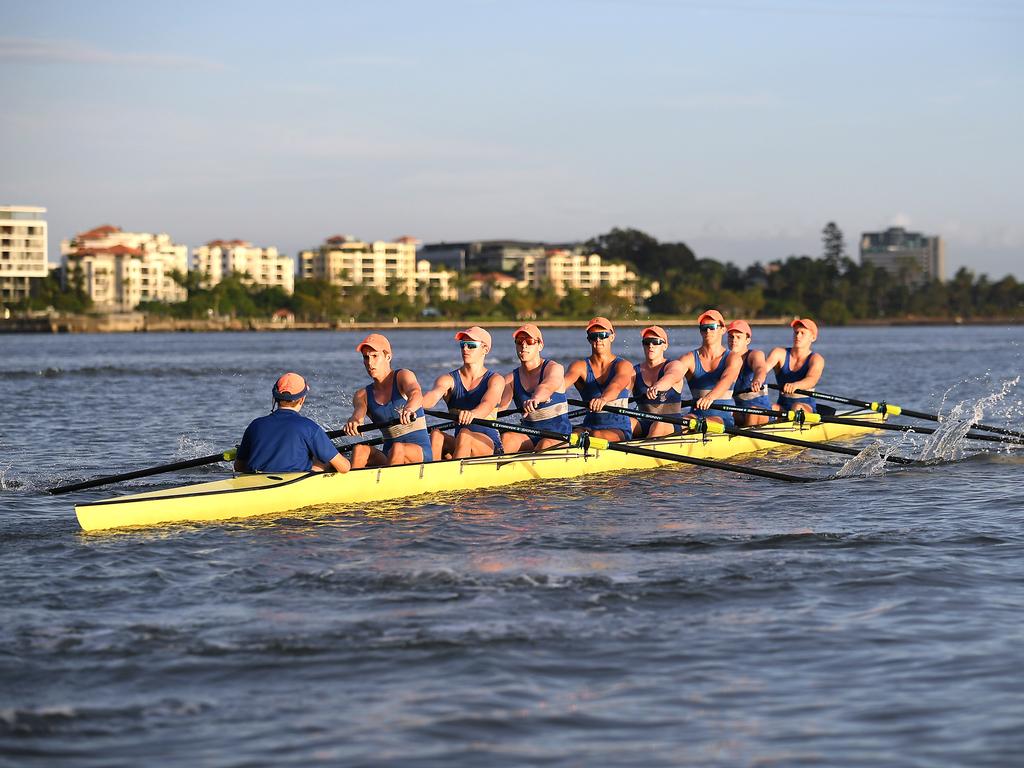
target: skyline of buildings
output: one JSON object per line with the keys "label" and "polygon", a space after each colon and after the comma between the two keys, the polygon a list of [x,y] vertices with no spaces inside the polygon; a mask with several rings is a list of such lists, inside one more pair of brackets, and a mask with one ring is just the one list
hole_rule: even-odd
{"label": "skyline of buildings", "polygon": [[[349,235],[332,235],[316,248],[303,250],[294,258],[279,252],[275,246],[258,246],[247,240],[213,240],[194,248],[174,241],[168,233],[128,232],[108,223],[61,241],[61,278],[65,286],[74,279],[101,310],[128,311],[147,301],[178,302],[187,300],[187,290],[174,279],[173,273],[198,272],[203,276],[199,284],[210,289],[230,274],[240,274],[247,285],[281,288],[287,295],[294,292],[296,280],[323,279],[347,292],[355,287],[384,293],[395,290],[411,299],[419,295],[432,300],[501,299],[510,288],[537,289],[549,283],[559,297],[573,289],[585,292],[607,287],[635,304],[659,291],[658,282],[645,282],[625,264],[606,262],[579,243],[550,243],[515,240],[481,240],[422,244],[411,236],[368,242]],[[48,274],[46,208],[34,206],[0,206],[0,302],[16,302],[29,297],[31,281]],[[945,251],[942,239],[892,226],[883,232],[862,232],[859,244],[861,263],[871,263],[911,285],[920,285],[931,279],[944,280]]]}

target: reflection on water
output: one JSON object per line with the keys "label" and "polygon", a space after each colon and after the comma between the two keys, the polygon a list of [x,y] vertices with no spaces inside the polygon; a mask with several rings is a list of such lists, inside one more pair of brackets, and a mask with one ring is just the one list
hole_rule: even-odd
{"label": "reflection on water", "polygon": [[[890,433],[863,439],[857,458],[789,448],[736,459],[745,464],[835,480],[797,486],[684,466],[397,500],[368,507],[328,505],[272,518],[89,534],[76,530],[73,502],[215,478],[228,471],[217,465],[62,497],[42,493],[52,485],[218,451],[236,442],[249,419],[268,410],[270,384],[281,369],[303,371],[314,390],[308,412],[332,428],[344,422],[363,372],[352,349],[359,334],[313,333],[5,338],[0,377],[46,406],[0,410],[0,582],[5,586],[0,638],[0,763],[115,765],[163,764],[516,765],[1010,765],[1023,749],[1017,677],[1024,658],[1019,639],[1023,450],[1004,444],[966,442],[959,429],[975,418],[1021,430],[1021,328],[938,330],[925,350],[918,329],[826,329],[819,344],[828,361],[828,391],[953,415],[936,437]],[[391,334],[397,360],[427,381],[456,365],[449,331]],[[546,330],[547,353],[566,362],[586,350],[576,330]],[[675,350],[697,342],[692,329],[669,328]],[[1006,370],[984,375],[992,349],[1006,350]],[[763,346],[786,342],[783,329],[755,329]],[[639,342],[626,331],[619,338],[619,352],[638,358]],[[883,463],[889,453],[931,462],[907,468]],[[511,367],[512,353],[496,333],[503,366]]]}

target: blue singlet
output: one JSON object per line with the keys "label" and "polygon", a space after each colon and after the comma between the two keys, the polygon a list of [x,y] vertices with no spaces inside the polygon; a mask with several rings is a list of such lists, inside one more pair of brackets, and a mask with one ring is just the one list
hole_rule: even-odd
{"label": "blue singlet", "polygon": [[[726,366],[731,353],[727,351],[723,354],[717,367],[712,371],[705,371],[703,367],[697,350],[693,350],[694,364],[694,371],[688,383],[693,400],[698,400],[711,392],[719,382]],[[735,426],[734,415],[730,412],[714,409],[702,411],[695,408],[693,412],[697,417],[704,418],[711,416],[720,418],[726,426]],[[732,386],[724,398],[716,400],[712,403],[732,406],[734,403],[732,393]]]}
{"label": "blue singlet", "polygon": [[[650,385],[645,382],[642,372],[642,364],[634,364],[634,372],[633,397],[636,409],[655,414],[678,417],[681,413],[681,390],[673,388],[665,392],[661,392],[656,400],[652,400],[647,397],[647,391]],[[639,438],[646,437],[652,424],[657,423],[648,419],[638,419],[638,426],[633,436]],[[662,376],[668,360],[657,371],[654,383]],[[673,424],[673,434],[680,434],[682,430],[681,424]]]}
{"label": "blue singlet", "polygon": [[[807,358],[802,366],[796,371],[791,370],[790,363],[791,348],[787,348],[783,366],[775,372],[776,383],[780,388],[785,384],[798,381],[807,375],[811,360],[816,353],[812,352]],[[809,406],[812,412],[816,412],[816,400],[811,396],[795,394],[791,395],[785,395],[780,391],[778,395],[778,405],[784,411],[792,410],[793,406],[797,404]]]}
{"label": "blue singlet", "polygon": [[750,391],[754,376],[754,372],[748,361],[750,350],[743,354],[743,364],[738,378],[734,388],[733,400],[737,406],[770,409],[771,405],[768,395],[768,391],[765,385],[757,392]]}
{"label": "blue singlet", "polygon": [[[488,370],[478,385],[471,390],[467,390],[457,369],[456,370],[449,373],[453,379],[454,386],[448,403],[449,409],[470,410],[479,406],[486,392],[488,383],[496,373]],[[457,435],[464,429],[483,435],[491,441],[495,455],[502,455],[503,451],[500,435],[495,429],[474,424],[466,426],[458,426],[453,434]],[[497,414],[491,414],[492,419]]]}
{"label": "blue singlet", "polygon": [[[385,440],[381,446],[382,453],[389,454],[394,442],[417,444],[423,452],[423,462],[431,462],[432,456],[429,436],[426,427],[425,416],[422,407],[416,411],[414,420],[408,424],[400,424],[384,428],[382,434]],[[372,382],[365,387],[367,399],[367,412],[372,423],[378,424],[397,419],[399,409],[409,402],[398,391],[397,376],[403,369],[395,369],[393,376],[393,383],[390,401],[383,404],[376,401]]]}
{"label": "blue singlet", "polygon": [[[601,411],[601,412],[588,412],[583,421],[583,426],[592,430],[616,429],[622,432],[624,441],[632,438],[631,422],[628,416]],[[601,397],[608,382],[614,375],[614,370],[621,358],[616,357],[607,370],[604,382],[599,382],[594,375],[589,359],[585,361],[587,374],[585,382],[577,381],[576,386],[582,400],[586,402]],[[624,387],[616,399],[607,404],[617,407],[628,407],[629,389]]]}
{"label": "blue singlet", "polygon": [[[535,428],[553,431],[562,434],[569,434],[572,430],[572,426],[567,414],[569,409],[565,392],[554,392],[549,400],[538,406],[537,410],[523,417],[524,423]],[[513,370],[513,399],[517,408],[522,409],[523,403],[533,397],[533,392],[526,389],[522,384],[520,376],[520,367]],[[543,360],[538,376],[538,383],[543,379],[545,367],[549,364],[550,360]]]}

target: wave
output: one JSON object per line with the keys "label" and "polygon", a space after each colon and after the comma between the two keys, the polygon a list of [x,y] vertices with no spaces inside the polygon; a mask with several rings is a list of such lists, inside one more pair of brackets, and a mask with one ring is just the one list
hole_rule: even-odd
{"label": "wave", "polygon": [[236,376],[266,375],[263,369],[241,370],[227,370],[222,367],[210,367],[180,366],[168,367],[155,364],[150,366],[136,365],[130,366],[108,365],[73,368],[49,367],[41,369],[28,369],[0,371],[0,380],[26,380],[44,378],[49,379],[72,378],[96,378],[125,377],[154,378],[192,378]]}

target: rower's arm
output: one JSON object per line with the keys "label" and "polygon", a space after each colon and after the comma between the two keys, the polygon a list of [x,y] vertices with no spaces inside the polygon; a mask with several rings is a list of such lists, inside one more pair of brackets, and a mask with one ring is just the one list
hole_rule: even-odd
{"label": "rower's arm", "polygon": [[233,467],[236,472],[245,473],[249,471],[248,464],[248,459],[251,452],[251,441],[249,428],[247,428],[240,443],[236,452],[236,457]]}
{"label": "rower's arm", "polygon": [[435,382],[433,388],[422,395],[422,406],[427,409],[433,409],[438,403],[438,402],[447,396],[454,386],[454,382],[451,375],[446,373],[441,375]]}
{"label": "rower's arm", "polygon": [[816,352],[811,354],[811,359],[807,375],[803,378],[791,384],[793,389],[813,390],[819,381],[824,369],[824,358]]}
{"label": "rower's arm", "polygon": [[780,368],[785,362],[786,349],[782,347],[775,347],[768,355],[765,363],[766,375],[771,372]]}
{"label": "rower's arm", "polygon": [[486,390],[480,402],[476,408],[469,410],[474,418],[490,418],[497,409],[505,387],[505,379],[501,376],[492,376],[489,380]]}
{"label": "rower's arm", "polygon": [[504,389],[499,404],[499,410],[506,410],[512,402],[514,393],[513,386],[513,374],[509,373],[504,378]]}
{"label": "rower's arm", "polygon": [[534,391],[532,399],[538,404],[548,402],[554,393],[563,389],[565,376],[563,365],[554,362],[550,362],[545,369],[543,377]]}
{"label": "rower's arm", "polygon": [[606,402],[612,401],[618,398],[620,393],[625,389],[631,389],[634,376],[634,370],[632,365],[627,361],[623,360],[619,360],[615,367],[613,374],[602,393],[602,399]]}
{"label": "rower's arm", "polygon": [[410,423],[414,420],[416,411],[422,406],[423,394],[415,374],[411,370],[403,369],[396,374],[399,393],[408,400],[406,406],[400,412],[401,421],[405,424]]}
{"label": "rower's arm", "polygon": [[572,363],[564,376],[564,384],[567,390],[573,386],[578,386],[579,381],[585,378],[585,373],[586,369],[585,362],[579,360]]}
{"label": "rower's arm", "polygon": [[681,376],[682,378],[687,379],[691,378],[694,372],[694,363],[695,355],[691,350],[682,355],[675,361],[680,366]]}
{"label": "rower's arm", "polygon": [[666,365],[661,377],[655,383],[652,388],[660,392],[665,392],[679,385],[683,380],[685,373],[685,369],[682,363],[676,360],[672,360]]}
{"label": "rower's arm", "polygon": [[710,392],[696,401],[695,407],[700,410],[710,409],[714,401],[725,399],[727,394],[734,385],[742,366],[742,359],[738,354],[727,353],[729,356],[718,382]]}
{"label": "rower's arm", "polygon": [[345,433],[350,436],[357,436],[359,433],[358,429],[365,419],[367,412],[367,399],[365,389],[359,388],[353,396],[353,411],[348,421],[344,427]]}
{"label": "rower's arm", "polygon": [[766,361],[766,357],[761,350],[751,350],[747,356],[747,360],[753,372],[753,377],[751,387],[751,391],[759,391],[763,388],[769,372]]}

